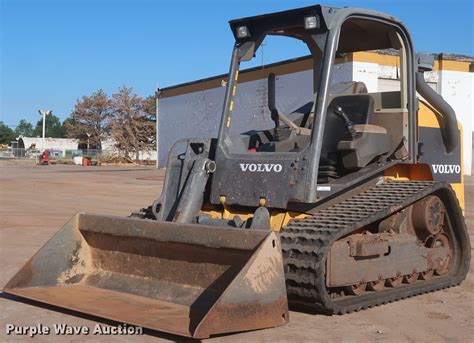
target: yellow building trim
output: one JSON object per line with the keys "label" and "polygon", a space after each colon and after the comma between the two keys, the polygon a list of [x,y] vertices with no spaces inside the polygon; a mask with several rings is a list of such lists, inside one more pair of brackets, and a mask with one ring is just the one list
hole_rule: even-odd
{"label": "yellow building trim", "polygon": [[372,52],[367,52],[357,52],[353,53],[353,61],[358,62],[374,63],[380,65],[387,66],[400,67],[400,60],[399,56],[395,55],[389,55]]}
{"label": "yellow building trim", "polygon": [[[249,70],[242,70],[239,75],[236,73],[235,77],[239,77],[239,83],[247,82],[266,78],[269,73],[273,73],[277,76],[299,72],[313,69],[313,62],[312,57],[308,56],[299,59],[268,65],[264,68]],[[353,62],[361,62],[378,64],[384,66],[400,67],[400,59],[398,55],[390,55],[367,51],[361,51],[347,54],[342,57],[336,58],[335,64],[339,64]],[[214,88],[221,87],[226,84],[228,79],[226,75],[222,75],[211,78],[182,85],[163,90],[160,97],[165,98]],[[434,62],[434,70],[444,70],[466,72],[470,72],[471,62],[465,61],[460,61],[437,59]]]}
{"label": "yellow building trim", "polygon": [[[307,57],[294,61],[289,61],[286,63],[278,63],[275,65],[270,65],[263,68],[248,71],[243,69],[238,75],[239,83],[243,83],[267,78],[269,73],[273,73],[278,76],[309,70],[313,69],[313,61],[311,57]],[[221,87],[227,83],[228,79],[227,75],[222,75],[220,76],[185,84],[168,89],[164,89],[161,93],[160,98],[162,99],[179,95]],[[335,64],[339,64],[352,62],[352,54],[348,54],[343,57],[336,58]]]}
{"label": "yellow building trim", "polygon": [[[356,52],[351,55],[353,55],[352,60],[359,62],[373,63],[385,66],[390,66],[399,67],[400,63],[398,55],[390,55],[373,52]],[[436,59],[434,62],[434,70],[444,70],[466,72],[470,72],[471,62],[465,61],[458,61],[442,59]]]}
{"label": "yellow building trim", "polygon": [[434,70],[442,70],[455,71],[466,72],[470,72],[470,68],[471,62],[463,61],[459,61],[447,60],[439,59],[434,61]]}

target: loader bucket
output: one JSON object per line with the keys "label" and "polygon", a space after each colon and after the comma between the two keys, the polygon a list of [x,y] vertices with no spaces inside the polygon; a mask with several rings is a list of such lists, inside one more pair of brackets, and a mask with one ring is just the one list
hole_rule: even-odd
{"label": "loader bucket", "polygon": [[207,226],[84,214],[80,213],[75,216],[45,244],[5,286],[4,292],[37,301],[125,323],[179,335],[205,339],[211,335],[271,327],[282,325],[288,321],[288,309],[281,251],[279,239],[275,233],[266,231],[222,228]]}

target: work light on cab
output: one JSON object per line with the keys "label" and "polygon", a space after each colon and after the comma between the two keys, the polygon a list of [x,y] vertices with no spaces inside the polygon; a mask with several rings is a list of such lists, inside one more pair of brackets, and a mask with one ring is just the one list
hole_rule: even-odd
{"label": "work light on cab", "polygon": [[305,19],[305,28],[306,30],[315,29],[319,27],[319,21],[317,16],[306,16]]}
{"label": "work light on cab", "polygon": [[237,29],[237,37],[240,39],[246,38],[250,37],[250,34],[247,26],[239,26]]}

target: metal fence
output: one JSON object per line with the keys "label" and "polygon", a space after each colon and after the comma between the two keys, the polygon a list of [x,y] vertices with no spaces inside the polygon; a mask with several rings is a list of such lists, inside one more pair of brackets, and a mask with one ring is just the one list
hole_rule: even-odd
{"label": "metal fence", "polygon": [[[118,156],[117,152],[108,150],[88,149],[68,150],[52,148],[48,148],[49,160],[58,164],[82,164],[83,160],[83,157],[89,157],[92,163],[108,163],[135,162],[149,164],[154,164],[156,160],[156,152],[140,152],[138,155],[138,161],[135,161],[135,154],[131,155],[128,159],[124,159]],[[4,159],[17,160],[27,160],[38,161],[41,155],[41,151],[38,149],[33,149],[13,148],[9,147],[0,149],[0,160]]]}
{"label": "metal fence", "polygon": [[[94,149],[74,150],[68,150],[56,149],[48,149],[49,155],[49,159],[61,163],[79,164],[83,157],[88,157],[94,160],[103,162],[111,159],[114,155],[111,151]],[[2,148],[0,151],[0,159],[22,159],[29,160],[27,159],[37,160],[41,154],[40,150],[36,149],[10,148]]]}

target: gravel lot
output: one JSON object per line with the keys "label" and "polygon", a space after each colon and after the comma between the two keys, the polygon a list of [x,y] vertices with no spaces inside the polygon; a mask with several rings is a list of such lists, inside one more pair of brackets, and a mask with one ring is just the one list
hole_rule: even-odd
{"label": "gravel lot", "polygon": [[[2,263],[0,274],[0,284],[2,288],[14,274],[71,216],[80,211],[113,215],[127,215],[132,211],[150,203],[160,194],[164,173],[149,167],[91,167],[85,168],[78,166],[36,166],[26,162],[0,161],[0,259]],[[474,334],[474,275],[471,269],[467,279],[461,286],[417,297],[365,311],[343,316],[312,315],[298,312],[290,312],[290,323],[283,327],[237,334],[214,338],[205,342],[280,341],[333,341],[444,342],[461,342],[472,341]],[[77,326],[86,326],[93,330],[99,319],[68,311],[59,311],[51,307],[11,300],[6,294],[0,298],[0,341],[27,341],[29,336],[5,335],[6,324],[33,326],[39,323],[51,327],[55,324],[67,324]],[[54,335],[36,336],[34,341],[43,342],[113,341],[154,342],[176,340],[181,338],[146,330],[143,336],[107,336],[79,335],[62,336]],[[466,220],[471,236],[471,245],[474,245],[474,177],[467,177],[466,181]],[[106,321],[98,322],[105,327],[110,323]]]}

